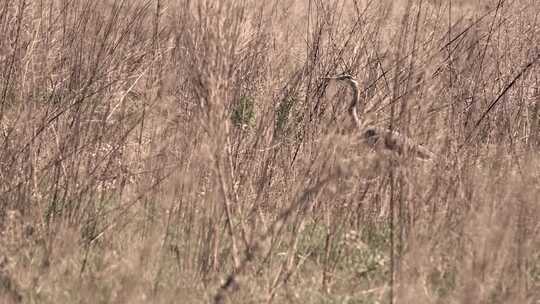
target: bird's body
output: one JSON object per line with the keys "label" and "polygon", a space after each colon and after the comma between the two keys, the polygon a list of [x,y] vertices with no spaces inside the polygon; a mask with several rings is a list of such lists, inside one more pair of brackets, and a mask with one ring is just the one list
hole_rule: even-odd
{"label": "bird's body", "polygon": [[361,133],[368,145],[392,151],[400,155],[412,155],[420,159],[429,160],[435,159],[435,155],[428,149],[423,146],[418,144],[409,138],[404,136],[396,131],[392,131],[388,129],[374,126],[370,126],[363,129]]}
{"label": "bird's body", "polygon": [[360,105],[360,114],[363,114],[363,105],[360,101],[358,83],[352,76],[345,74],[334,77],[326,77],[327,80],[333,80],[342,81],[348,84],[352,90],[353,95],[351,103],[348,110],[361,137],[369,146],[376,148],[380,148],[391,151],[399,155],[412,155],[420,159],[429,160],[434,160],[435,156],[430,150],[416,143],[412,140],[396,131],[376,126],[370,126],[366,123],[362,123],[359,117],[358,108]]}

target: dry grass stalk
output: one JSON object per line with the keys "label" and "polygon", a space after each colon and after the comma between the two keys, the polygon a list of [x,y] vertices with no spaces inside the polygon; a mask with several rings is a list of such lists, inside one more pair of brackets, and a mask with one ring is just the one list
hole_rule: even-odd
{"label": "dry grass stalk", "polygon": [[[6,0],[0,6],[0,302],[127,302],[131,303],[210,302],[305,302],[536,303],[540,298],[539,120],[539,6],[532,0],[498,1],[364,1],[356,0],[264,1],[246,0],[20,1]],[[347,107],[348,91],[323,81],[322,77],[343,72],[356,76],[364,106],[358,118],[369,117],[371,124],[399,133],[437,152],[437,164],[414,161],[409,153],[397,158],[375,152],[353,133]]]}

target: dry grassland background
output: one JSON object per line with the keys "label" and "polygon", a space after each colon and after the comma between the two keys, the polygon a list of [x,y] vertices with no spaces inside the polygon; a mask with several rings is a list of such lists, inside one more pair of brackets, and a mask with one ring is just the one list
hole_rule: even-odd
{"label": "dry grassland background", "polygon": [[[0,9],[0,303],[540,303],[540,5],[537,0],[449,1],[284,0],[280,1],[232,0],[228,1],[180,0],[1,0]],[[357,139],[346,110],[351,96],[346,87],[321,78],[344,72],[355,75],[361,85],[366,119],[379,126],[393,128],[425,145],[439,156],[430,162],[373,150]]]}

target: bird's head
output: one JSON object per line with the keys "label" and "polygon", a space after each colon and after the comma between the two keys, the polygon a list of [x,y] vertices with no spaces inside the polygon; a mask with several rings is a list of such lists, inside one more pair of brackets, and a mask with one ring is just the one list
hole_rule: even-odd
{"label": "bird's head", "polygon": [[358,83],[354,77],[348,74],[341,74],[331,77],[326,77],[322,78],[329,81],[332,80],[333,80],[346,83],[355,88],[358,88]]}

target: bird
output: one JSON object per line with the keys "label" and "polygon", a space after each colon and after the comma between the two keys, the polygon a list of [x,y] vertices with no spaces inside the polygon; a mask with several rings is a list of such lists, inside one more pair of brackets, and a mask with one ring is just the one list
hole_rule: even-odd
{"label": "bird", "polygon": [[382,127],[374,126],[365,121],[360,120],[358,108],[360,107],[360,116],[363,112],[364,103],[360,100],[359,85],[357,80],[352,76],[348,74],[342,74],[332,77],[323,77],[324,80],[329,81],[333,80],[347,84],[352,89],[352,100],[347,110],[352,118],[354,124],[362,139],[370,146],[374,148],[382,148],[393,153],[401,156],[406,155],[413,155],[417,158],[423,160],[428,160],[435,161],[436,155],[428,149],[406,136],[399,133],[399,132]]}

